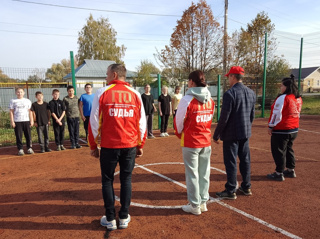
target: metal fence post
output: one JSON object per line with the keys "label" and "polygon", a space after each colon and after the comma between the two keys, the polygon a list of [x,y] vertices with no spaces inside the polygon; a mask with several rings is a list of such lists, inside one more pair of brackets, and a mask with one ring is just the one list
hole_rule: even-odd
{"label": "metal fence post", "polygon": [[75,96],[77,92],[76,91],[76,87],[77,89],[76,84],[75,75],[74,62],[73,51],[70,51],[70,58],[71,66],[72,80],[72,84],[74,88],[74,94]]}
{"label": "metal fence post", "polygon": [[263,87],[262,91],[263,89],[262,96],[262,106],[261,117],[264,118],[265,101],[265,97],[266,83],[266,76],[267,60],[267,31],[265,34],[265,45],[264,60],[264,64],[263,81]]}
{"label": "metal fence post", "polygon": [[218,75],[217,91],[217,121],[219,121],[220,115],[220,95],[221,79],[221,75]]}
{"label": "metal fence post", "polygon": [[[157,74],[158,90],[158,98],[161,94],[161,75],[159,74]],[[161,123],[160,110],[158,110],[158,129],[160,129],[161,125]],[[159,106],[159,101],[158,104]]]}
{"label": "metal fence post", "polygon": [[300,88],[301,88],[300,84],[301,80],[301,73],[302,59],[303,43],[303,37],[301,38],[300,53],[299,67],[299,71],[298,84],[298,91],[300,94]]}

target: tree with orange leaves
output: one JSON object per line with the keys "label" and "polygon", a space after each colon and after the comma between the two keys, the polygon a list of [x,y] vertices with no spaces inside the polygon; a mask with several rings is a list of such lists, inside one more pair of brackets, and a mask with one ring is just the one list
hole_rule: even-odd
{"label": "tree with orange leaves", "polygon": [[214,18],[211,8],[207,4],[205,0],[201,0],[195,6],[194,2],[187,10],[185,10],[180,20],[177,21],[177,25],[172,33],[169,46],[167,46],[155,55],[156,59],[166,68],[172,69],[172,72],[178,72],[182,77],[197,69],[206,72],[222,64],[222,29],[219,24]]}

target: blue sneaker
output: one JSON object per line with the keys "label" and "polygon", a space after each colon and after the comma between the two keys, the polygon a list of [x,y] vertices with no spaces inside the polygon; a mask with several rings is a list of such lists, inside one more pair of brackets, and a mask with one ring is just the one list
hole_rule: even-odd
{"label": "blue sneaker", "polygon": [[106,216],[102,216],[100,220],[100,224],[105,227],[107,227],[108,230],[113,231],[111,230],[116,230],[117,228],[116,221],[115,219],[111,221],[107,221],[107,220]]}
{"label": "blue sneaker", "polygon": [[130,221],[131,221],[131,217],[128,213],[128,217],[125,219],[119,219],[119,229],[125,229],[127,228]]}

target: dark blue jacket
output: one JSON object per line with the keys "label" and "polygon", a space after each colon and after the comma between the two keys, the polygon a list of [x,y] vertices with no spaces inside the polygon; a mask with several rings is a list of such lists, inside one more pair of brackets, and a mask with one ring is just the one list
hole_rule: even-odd
{"label": "dark blue jacket", "polygon": [[254,111],[256,99],[255,93],[250,89],[240,82],[235,84],[231,88],[223,94],[223,103],[221,111],[221,115],[214,133],[213,138],[214,140],[218,140],[219,138],[223,141],[229,141],[240,140],[248,138],[251,136],[251,128],[254,117]]}

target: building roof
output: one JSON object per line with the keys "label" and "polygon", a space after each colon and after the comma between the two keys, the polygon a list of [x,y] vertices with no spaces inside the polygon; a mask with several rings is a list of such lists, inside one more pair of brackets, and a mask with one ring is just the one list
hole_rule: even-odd
{"label": "building roof", "polygon": [[[79,66],[79,67],[75,69],[75,77],[78,78],[104,78],[106,77],[106,73],[109,65],[114,64],[117,62],[105,60],[95,60],[85,59],[83,64]],[[132,78],[137,76],[136,72],[131,71],[127,70],[127,78]],[[72,74],[70,73],[63,77],[63,79],[70,79],[72,78]]]}
{"label": "building roof", "polygon": [[[320,67],[310,67],[306,68],[301,68],[301,78],[302,80],[306,78],[315,71],[320,68]],[[299,68],[295,68],[297,69],[291,69],[291,74],[293,74],[297,79],[299,76]]]}

